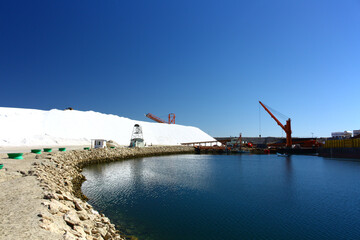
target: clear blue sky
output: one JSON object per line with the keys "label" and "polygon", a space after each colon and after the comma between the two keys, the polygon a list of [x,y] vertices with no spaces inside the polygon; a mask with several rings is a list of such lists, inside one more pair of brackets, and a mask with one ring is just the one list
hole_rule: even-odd
{"label": "clear blue sky", "polygon": [[259,117],[259,100],[291,118],[294,137],[329,136],[332,131],[339,131],[360,129],[360,0],[307,0],[301,1],[283,0],[267,1],[155,0],[131,1],[109,0],[34,1],[2,0],[0,4],[0,79],[1,85],[0,106],[45,109],[72,107],[79,110],[92,110],[147,121],[144,114],[149,112],[164,118],[171,112],[175,112],[177,124],[196,126],[213,136],[234,136],[242,132],[244,136],[259,136],[259,118],[261,119],[261,136],[286,136],[263,109]]}

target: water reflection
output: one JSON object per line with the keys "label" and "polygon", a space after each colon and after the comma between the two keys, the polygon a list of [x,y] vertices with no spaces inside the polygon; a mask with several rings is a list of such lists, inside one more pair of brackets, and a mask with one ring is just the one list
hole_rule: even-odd
{"label": "water reflection", "polygon": [[[165,186],[170,190],[185,189],[196,190],[200,190],[204,191],[208,187],[209,179],[212,173],[211,165],[207,164],[205,159],[193,157],[187,157],[185,154],[180,161],[177,157],[167,158],[143,158],[120,162],[95,165],[88,168],[84,169],[84,174],[89,181],[83,185],[91,184],[96,185],[97,188],[101,188],[103,193],[118,192],[122,188],[122,196],[128,196],[134,193],[139,186],[150,195],[156,193],[151,193],[154,189],[154,187]],[[126,198],[120,198],[126,200]]]}
{"label": "water reflection", "polygon": [[285,171],[286,181],[290,182],[292,179],[292,173],[293,169],[292,168],[291,155],[284,157],[285,161]]}

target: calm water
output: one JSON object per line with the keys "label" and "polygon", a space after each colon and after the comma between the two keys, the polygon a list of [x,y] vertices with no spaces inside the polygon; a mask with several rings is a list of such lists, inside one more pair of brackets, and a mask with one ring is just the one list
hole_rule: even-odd
{"label": "calm water", "polygon": [[96,165],[86,168],[83,173],[87,179],[82,188],[84,193],[90,198],[90,202],[95,208],[109,217],[114,223],[140,239],[162,240],[241,239],[360,239],[360,162],[347,160],[326,159],[312,156],[293,156],[287,158],[270,155],[178,155],[130,160],[107,164]]}

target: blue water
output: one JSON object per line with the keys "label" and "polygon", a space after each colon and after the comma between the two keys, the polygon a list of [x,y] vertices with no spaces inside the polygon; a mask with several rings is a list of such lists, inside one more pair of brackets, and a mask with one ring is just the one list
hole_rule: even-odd
{"label": "blue water", "polygon": [[352,160],[326,159],[314,156],[292,156],[287,158],[274,155],[244,155],[181,155],[144,158],[91,166],[84,169],[83,173],[87,178],[82,187],[84,194],[88,196],[92,205],[107,216],[122,230],[140,239],[158,240],[245,239],[360,239],[360,162]]}

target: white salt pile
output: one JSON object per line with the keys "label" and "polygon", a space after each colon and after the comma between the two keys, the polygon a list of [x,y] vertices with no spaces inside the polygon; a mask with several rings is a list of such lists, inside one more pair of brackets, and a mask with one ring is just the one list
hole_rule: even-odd
{"label": "white salt pile", "polygon": [[147,145],[177,145],[181,143],[205,141],[214,141],[216,140],[196,127],[169,124],[153,123],[133,120],[122,117],[90,111],[64,110],[57,110],[55,109],[48,111],[29,109],[0,107],[0,147],[44,146],[63,145],[89,145],[92,139],[98,139],[113,140],[121,145],[129,145],[134,124],[138,124],[142,127],[144,140]]}

